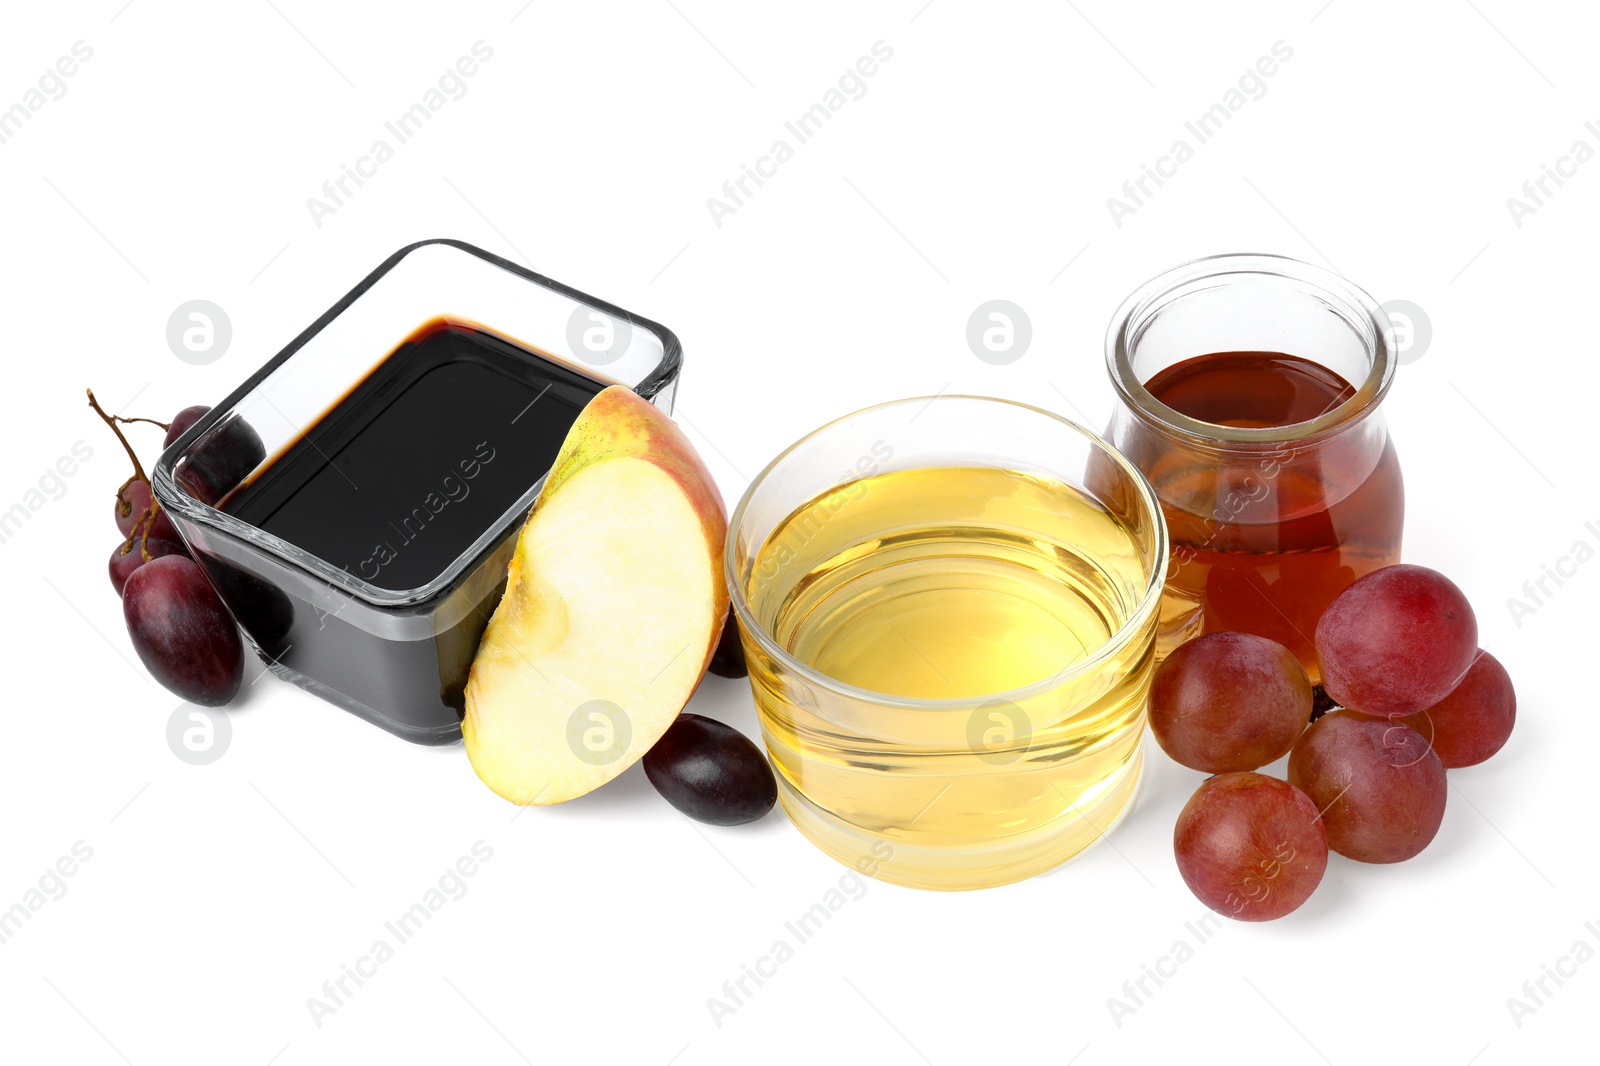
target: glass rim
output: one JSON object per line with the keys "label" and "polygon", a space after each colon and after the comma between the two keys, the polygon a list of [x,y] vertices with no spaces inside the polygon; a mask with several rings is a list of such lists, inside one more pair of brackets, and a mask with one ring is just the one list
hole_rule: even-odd
{"label": "glass rim", "polygon": [[412,589],[394,590],[381,587],[193,496],[177,485],[175,474],[176,462],[214,426],[234,413],[241,402],[410,254],[440,244],[498,267],[531,284],[592,307],[657,335],[663,348],[661,362],[631,390],[651,402],[666,387],[675,383],[681,374],[682,344],[668,328],[464,241],[448,238],[433,238],[414,242],[397,250],[161,452],[151,471],[152,490],[162,507],[195,524],[234,537],[271,558],[367,604],[386,610],[421,608],[446,598],[509,533],[518,528],[544,487],[542,475],[506,511],[436,577]]}
{"label": "glass rim", "polygon": [[[1195,445],[1219,447],[1254,444],[1270,445],[1306,442],[1334,433],[1355,423],[1378,404],[1392,384],[1398,362],[1392,325],[1378,303],[1363,289],[1337,273],[1291,257],[1265,253],[1224,253],[1191,260],[1155,275],[1127,297],[1112,316],[1105,339],[1107,370],[1121,399],[1133,412]],[[1259,275],[1315,286],[1359,312],[1368,330],[1365,339],[1373,361],[1369,372],[1347,400],[1311,420],[1286,425],[1255,428],[1230,427],[1189,417],[1157,399],[1133,371],[1131,328],[1175,290],[1204,279],[1225,279],[1235,275]]]}
{"label": "glass rim", "polygon": [[[1034,698],[1094,671],[1127,646],[1136,633],[1148,624],[1159,606],[1165,582],[1169,549],[1166,521],[1152,486],[1139,470],[1099,434],[1066,417],[1021,401],[980,395],[945,393],[886,401],[840,416],[809,432],[779,453],[752,480],[730,516],[724,551],[724,576],[731,604],[746,633],[751,634],[763,651],[788,670],[817,686],[848,698],[901,710],[969,712],[975,707],[999,703],[1015,703]],[[1155,532],[1153,558],[1143,593],[1122,625],[1089,655],[1048,676],[1012,689],[966,697],[933,699],[905,697],[852,685],[838,680],[791,655],[755,617],[739,579],[736,556],[738,536],[753,496],[769,476],[800,448],[843,423],[868,413],[912,404],[926,406],[940,400],[960,400],[1015,408],[1062,424],[1114,462],[1130,480]]]}

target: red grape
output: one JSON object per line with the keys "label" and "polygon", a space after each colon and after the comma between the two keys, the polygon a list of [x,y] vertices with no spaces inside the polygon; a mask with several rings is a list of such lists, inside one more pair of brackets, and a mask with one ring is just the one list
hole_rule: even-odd
{"label": "red grape", "polygon": [[645,773],[653,785],[674,807],[690,817],[715,825],[734,825],[756,820],[770,811],[776,801],[776,783],[771,767],[762,751],[740,731],[718,721],[695,714],[682,713],[643,758]]}
{"label": "red grape", "polygon": [[1306,726],[1312,710],[1311,684],[1302,666],[1287,648],[1263,637],[1237,632],[1219,632],[1198,637],[1180,646],[1155,671],[1149,702],[1151,729],[1163,750],[1182,765],[1210,773],[1253,770],[1286,755]]}
{"label": "red grape", "polygon": [[1313,800],[1286,782],[1259,773],[1235,771],[1206,779],[1181,811],[1174,833],[1174,848],[1180,874],[1199,900],[1215,911],[1242,921],[1266,921],[1284,916],[1299,907],[1319,884],[1327,864],[1328,838]]}
{"label": "red grape", "polygon": [[1511,679],[1502,664],[1487,652],[1482,650],[1463,679],[1451,693],[1432,708],[1397,720],[1417,730],[1430,743],[1446,769],[1460,768],[1481,763],[1499,751],[1509,737],[1515,723],[1516,699]]}
{"label": "red grape", "polygon": [[1339,705],[1377,716],[1407,715],[1430,707],[1448,695],[1466,673],[1477,653],[1477,627],[1472,608],[1459,588],[1440,573],[1421,566],[1402,564],[1381,568],[1355,581],[1329,605],[1317,625],[1315,639],[1323,686]]}
{"label": "red grape", "polygon": [[170,555],[140,565],[128,578],[123,590],[124,615],[132,644],[152,677],[181,698],[200,705],[215,706],[228,703],[239,690],[243,668],[243,651],[237,628],[198,564],[186,556]]}
{"label": "red grape", "polygon": [[1330,848],[1350,858],[1371,863],[1393,863],[1413,857],[1430,843],[1441,824],[1447,797],[1446,773],[1442,762],[1423,737],[1407,725],[1342,710],[1326,714],[1308,728],[1291,753],[1288,766],[1288,782],[1305,792],[1322,812]]}
{"label": "red grape", "polygon": [[171,421],[162,444],[163,449],[167,448],[175,441],[191,426],[210,410],[209,406],[201,405],[195,405],[184,408],[175,415]]}
{"label": "red grape", "polygon": [[128,577],[143,564],[151,560],[145,558],[145,551],[152,559],[172,555],[188,555],[187,548],[180,542],[153,536],[144,541],[141,549],[141,537],[119,543],[111,555],[108,568],[111,581],[118,594],[122,593]]}
{"label": "red grape", "polygon": [[730,606],[718,644],[713,653],[709,666],[711,672],[720,676],[730,678],[739,678],[747,676],[748,672],[740,641],[740,635],[735,613]]}

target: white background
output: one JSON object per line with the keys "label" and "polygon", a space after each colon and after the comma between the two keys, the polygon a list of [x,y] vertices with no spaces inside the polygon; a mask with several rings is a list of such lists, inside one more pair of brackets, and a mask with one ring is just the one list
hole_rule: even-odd
{"label": "white background", "polygon": [[[8,692],[1,773],[0,909],[18,901],[79,840],[94,854],[0,951],[0,1057],[12,1062],[755,1062],[1202,1061],[1503,1063],[1592,1059],[1600,962],[1585,963],[1518,1025],[1506,1002],[1584,940],[1600,949],[1600,871],[1593,844],[1595,598],[1600,564],[1585,564],[1519,625],[1506,602],[1583,540],[1600,546],[1592,447],[1598,162],[1587,164],[1519,227],[1505,202],[1600,120],[1594,13],[1583,5],[1349,0],[1230,4],[714,3],[710,0],[334,5],[295,0],[9,4],[0,33],[0,107],[11,105],[79,39],[94,55],[0,151],[6,367],[0,510],[17,503],[80,438],[94,453],[0,550]],[[1450,806],[1435,844],[1404,866],[1366,867],[1335,856],[1313,900],[1276,924],[1227,924],[1119,1027],[1107,1007],[1204,912],[1179,879],[1169,843],[1175,814],[1200,779],[1153,748],[1139,805],[1107,845],[1051,876],[976,894],[927,894],[873,882],[719,1027],[706,1006],[846,872],[803,841],[781,815],[732,831],[691,824],[655,796],[638,767],[590,798],[521,815],[478,784],[460,748],[415,748],[268,676],[231,709],[232,745],[212,766],[186,766],[164,740],[177,700],[137,670],[105,572],[123,456],[81,399],[86,384],[124,413],[158,416],[223,396],[396,247],[433,235],[466,239],[669,325],[687,349],[678,414],[732,503],[768,458],[816,424],[876,401],[949,389],[1030,400],[1100,426],[1111,408],[1101,342],[1110,311],[1150,274],[1201,254],[1269,250],[1333,266],[1375,294],[1426,308],[1433,344],[1401,373],[1386,410],[1408,481],[1406,557],[1452,574],[1477,604],[1483,643],[1508,665],[1521,697],[1517,733],[1492,764],[1451,774]],[[417,137],[319,228],[305,204],[481,38],[494,55]],[[443,911],[319,1028],[306,1003],[480,839],[494,854]],[[894,55],[810,143],[718,228],[705,203],[881,39]],[[1281,39],[1294,54],[1214,139],[1118,228],[1105,205]],[[233,320],[231,349],[204,368],[180,363],[164,341],[168,314],[195,297],[216,301]],[[1006,367],[980,362],[963,339],[971,310],[993,297],[1014,300],[1032,317],[1032,347]],[[746,683],[710,678],[690,707],[757,731]]]}

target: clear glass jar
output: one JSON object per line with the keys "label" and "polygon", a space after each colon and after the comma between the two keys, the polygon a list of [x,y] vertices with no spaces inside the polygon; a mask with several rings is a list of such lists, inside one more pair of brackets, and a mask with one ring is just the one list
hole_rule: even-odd
{"label": "clear glass jar", "polygon": [[[437,745],[459,739],[465,680],[479,639],[503,589],[516,535],[548,472],[505,459],[492,466],[458,444],[437,450],[435,421],[467,422],[472,439],[515,456],[539,433],[540,445],[558,444],[588,396],[606,384],[623,383],[670,412],[681,361],[680,343],[667,329],[462,242],[435,239],[403,247],[167,449],[152,472],[154,494],[271,672],[409,741]],[[483,388],[445,394],[434,371],[449,370],[449,361],[430,363],[384,381],[391,394],[417,397],[423,415],[408,422],[406,463],[416,462],[422,483],[374,539],[389,541],[403,554],[416,527],[446,507],[483,524],[457,528],[464,551],[422,574],[414,567],[342,566],[229,512],[227,497],[330,422],[351,440],[367,415],[345,412],[340,404],[389,364],[388,356],[431,320],[473,324],[502,343],[507,362],[477,378]],[[536,383],[553,363],[565,377],[524,407],[516,372],[521,363]],[[364,495],[355,490],[341,506],[313,516],[317,522],[351,523]],[[483,511],[484,500],[509,502],[502,510]],[[489,365],[470,352],[455,361]],[[439,410],[444,403],[464,404],[472,410]],[[480,511],[464,512],[469,491]]]}
{"label": "clear glass jar", "polygon": [[1392,324],[1371,296],[1336,274],[1293,259],[1266,255],[1223,255],[1196,260],[1159,275],[1128,298],[1112,319],[1106,342],[1107,366],[1119,399],[1106,436],[1150,481],[1165,514],[1172,546],[1158,644],[1160,655],[1206,631],[1240,630],[1268,637],[1292,649],[1316,681],[1319,673],[1311,637],[1325,606],[1357,577],[1399,561],[1405,504],[1400,468],[1379,408],[1392,383],[1397,357]]}

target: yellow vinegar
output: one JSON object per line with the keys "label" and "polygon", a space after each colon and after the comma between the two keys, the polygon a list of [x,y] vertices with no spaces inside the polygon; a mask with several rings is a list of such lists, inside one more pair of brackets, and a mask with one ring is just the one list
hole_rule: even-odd
{"label": "yellow vinegar", "polygon": [[[1133,529],[1094,500],[1054,479],[993,468],[944,467],[892,471],[854,481],[810,501],[776,526],[753,560],[745,594],[756,619],[785,652],[837,684],[819,681],[772,657],[746,635],[746,650],[768,748],[779,771],[781,800],[798,827],[825,851],[890,881],[927,888],[969,888],[1006,883],[1049,869],[1091,844],[1116,821],[1136,787],[1155,621],[1148,558],[1154,531]],[[1142,610],[1139,631],[1109,647],[1107,642]],[[1057,676],[1088,659],[1092,661],[1063,680]]]}

